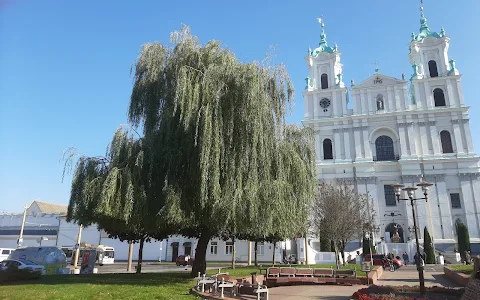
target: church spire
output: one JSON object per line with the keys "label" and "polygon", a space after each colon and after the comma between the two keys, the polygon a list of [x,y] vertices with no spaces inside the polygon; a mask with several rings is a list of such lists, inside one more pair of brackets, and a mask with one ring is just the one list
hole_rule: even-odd
{"label": "church spire", "polygon": [[445,31],[442,27],[442,29],[440,33],[434,32],[431,31],[427,23],[427,20],[424,14],[423,0],[420,0],[420,9],[421,13],[420,24],[421,24],[420,31],[418,35],[415,35],[415,33],[412,33],[412,41],[421,41],[426,37],[430,37],[441,38],[445,36]]}
{"label": "church spire", "polygon": [[427,20],[424,15],[424,13],[423,0],[420,0],[420,5],[421,17],[420,21],[421,25],[420,29],[420,33],[425,32],[430,32],[429,28],[427,24]]}
{"label": "church spire", "polygon": [[327,36],[324,29],[325,25],[323,21],[323,17],[319,17],[321,18],[317,18],[318,21],[321,25],[321,30],[319,47],[311,51],[309,49],[311,57],[312,56],[316,56],[320,53],[325,52],[331,54],[339,51],[336,42],[333,48],[329,46],[328,46],[326,38]]}
{"label": "church spire", "polygon": [[326,36],[324,28],[325,25],[323,21],[323,17],[319,18],[318,19],[318,20],[321,25],[321,30],[320,41],[319,45],[322,46],[327,46]]}

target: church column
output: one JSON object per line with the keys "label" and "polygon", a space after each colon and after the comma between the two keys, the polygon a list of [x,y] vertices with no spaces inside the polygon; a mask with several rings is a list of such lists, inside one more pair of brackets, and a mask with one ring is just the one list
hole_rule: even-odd
{"label": "church column", "polygon": [[355,153],[356,159],[357,161],[362,158],[362,150],[361,139],[361,135],[360,128],[358,127],[354,127],[354,133],[355,149]]}
{"label": "church column", "polygon": [[464,148],[463,143],[462,134],[460,126],[460,122],[463,120],[456,119],[454,120],[452,120],[453,126],[453,136],[451,136],[452,140],[452,144],[454,142],[456,146],[456,153],[459,154],[463,154],[464,152]]}
{"label": "church column", "polygon": [[432,214],[433,220],[435,222],[435,215],[438,215],[439,222],[441,222],[439,228],[441,227],[442,231],[442,236],[436,236],[436,238],[453,239],[454,237],[454,226],[452,218],[450,199],[444,174],[436,174],[432,176],[427,176],[426,180],[430,182],[434,183],[434,188],[429,193],[429,197],[434,196],[437,198],[438,202],[436,206],[432,206],[432,211],[436,211],[436,214]]}
{"label": "church column", "polygon": [[[425,180],[434,184],[429,190],[428,197],[428,202],[426,202],[427,208],[427,212],[429,216],[428,229],[431,234],[433,239],[443,239],[443,229],[444,231],[443,225],[442,214],[447,216],[450,209],[449,207],[443,207],[445,204],[444,198],[446,193],[446,184],[444,181],[444,176],[440,175],[425,175]],[[442,209],[442,212],[439,210]]]}
{"label": "church column", "polygon": [[372,150],[371,150],[369,137],[368,126],[363,125],[359,128],[361,128],[363,135],[364,151],[366,160],[367,159],[372,159]]}
{"label": "church column", "polygon": [[367,92],[367,96],[368,110],[370,114],[373,114],[376,110],[376,100],[375,102],[374,97],[371,91],[369,91]]}
{"label": "church column", "polygon": [[332,107],[333,111],[332,115],[335,116],[339,116],[339,104],[337,100],[337,94],[338,93],[334,92],[332,94]]}
{"label": "church column", "polygon": [[318,115],[318,105],[319,107],[318,95],[310,95],[311,99],[313,108],[313,115],[311,117],[312,119],[316,119]]}
{"label": "church column", "polygon": [[403,158],[408,155],[407,150],[407,140],[406,131],[405,129],[406,123],[399,123],[398,126],[398,128],[400,140],[401,153],[400,154],[401,158]]}
{"label": "church column", "polygon": [[322,160],[323,156],[322,155],[323,149],[321,141],[319,132],[317,131],[315,135],[315,141],[316,155],[316,159],[318,160]]}
{"label": "church column", "polygon": [[461,185],[462,195],[464,200],[462,204],[464,205],[465,215],[468,228],[469,232],[471,238],[479,238],[479,226],[477,218],[478,210],[477,203],[479,195],[479,190],[475,191],[475,187],[479,187],[475,185],[474,186],[472,177],[478,178],[476,174],[470,174],[460,174]]}
{"label": "church column", "polygon": [[365,100],[366,96],[365,90],[361,90],[359,91],[360,95],[361,104],[362,114],[368,114],[368,108],[366,98]]}
{"label": "church column", "polygon": [[[342,159],[341,152],[341,145],[340,128],[335,128],[337,129],[333,129],[334,134],[334,138],[335,156],[335,160],[340,160]],[[342,126],[340,125],[335,125],[338,126]]]}
{"label": "church column", "polygon": [[389,86],[387,88],[387,100],[386,102],[388,103],[385,108],[386,111],[390,112],[394,111],[394,96],[393,87]]}
{"label": "church column", "polygon": [[422,148],[423,156],[427,156],[431,154],[430,153],[428,142],[428,136],[426,128],[426,122],[421,121],[423,122],[418,122],[418,125],[420,129],[420,137]]}
{"label": "church column", "polygon": [[463,126],[464,130],[464,135],[465,133],[467,147],[468,153],[474,153],[473,145],[472,141],[472,137],[469,124],[469,119],[462,119]]}
{"label": "church column", "polygon": [[344,142],[345,154],[345,158],[346,160],[350,160],[352,159],[351,156],[350,137],[350,129],[348,128],[344,128],[343,131]]}
{"label": "church column", "polygon": [[425,81],[424,84],[424,90],[425,94],[426,106],[427,108],[431,108],[434,107],[434,103],[433,94],[430,90],[430,86],[428,81]]}
{"label": "church column", "polygon": [[458,94],[458,99],[460,107],[465,105],[464,100],[464,96],[462,86],[460,80],[461,79],[457,79],[456,81],[456,85]]}
{"label": "church column", "polygon": [[457,104],[455,100],[455,93],[454,93],[452,85],[450,80],[447,80],[447,92],[447,98],[448,96],[446,103],[447,106],[457,106]]}
{"label": "church column", "polygon": [[410,155],[413,156],[417,156],[417,146],[415,136],[416,136],[415,131],[415,129],[413,125],[413,122],[409,122],[408,119],[406,124],[407,128],[409,143],[409,147]]}
{"label": "church column", "polygon": [[441,154],[440,145],[440,141],[439,132],[437,131],[436,122],[437,121],[434,121],[435,116],[432,114],[428,117],[430,117],[430,121],[427,122],[430,128],[430,133],[432,145],[433,153],[435,155],[439,155]]}

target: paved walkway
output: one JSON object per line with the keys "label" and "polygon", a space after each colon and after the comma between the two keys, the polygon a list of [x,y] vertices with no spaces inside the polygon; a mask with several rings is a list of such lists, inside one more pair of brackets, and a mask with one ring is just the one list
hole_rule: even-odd
{"label": "paved walkway", "polygon": [[[307,285],[305,286],[289,286],[273,288],[270,289],[269,299],[274,300],[314,299],[319,300],[327,299],[331,300],[350,299],[351,295],[358,290],[366,286],[344,286],[322,285]],[[380,285],[389,285],[400,286],[407,285],[412,286],[419,285],[418,278],[418,272],[415,265],[403,267],[394,272],[385,271],[377,284]],[[443,266],[427,265],[424,273],[426,286],[438,286],[455,287],[456,285],[445,278],[443,271]]]}

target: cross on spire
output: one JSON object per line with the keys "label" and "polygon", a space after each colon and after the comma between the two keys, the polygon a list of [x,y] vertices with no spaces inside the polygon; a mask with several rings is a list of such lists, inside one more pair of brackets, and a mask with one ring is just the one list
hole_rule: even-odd
{"label": "cross on spire", "polygon": [[379,71],[379,61],[377,60],[374,61],[375,67],[375,73],[378,73]]}
{"label": "cross on spire", "polygon": [[423,5],[423,0],[420,0],[420,6],[421,16],[423,17],[424,16],[423,11],[424,10]]}

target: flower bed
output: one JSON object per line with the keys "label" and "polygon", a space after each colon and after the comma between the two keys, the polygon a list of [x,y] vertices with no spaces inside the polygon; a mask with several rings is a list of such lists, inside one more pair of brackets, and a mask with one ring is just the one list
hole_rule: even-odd
{"label": "flower bed", "polygon": [[401,286],[397,287],[389,286],[379,286],[373,285],[369,287],[362,289],[354,293],[352,297],[359,300],[414,300],[421,299],[444,300],[448,300],[459,299],[462,295],[465,289],[456,289],[441,287],[427,287],[425,297],[421,297],[418,286]]}

